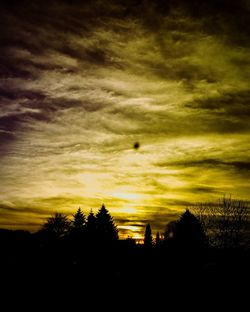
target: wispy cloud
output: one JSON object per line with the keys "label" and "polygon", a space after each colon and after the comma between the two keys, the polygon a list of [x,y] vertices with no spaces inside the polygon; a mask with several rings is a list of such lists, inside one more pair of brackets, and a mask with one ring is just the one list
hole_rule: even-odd
{"label": "wispy cloud", "polygon": [[[169,2],[151,1],[127,4],[123,1],[92,1],[90,5],[78,0],[73,5],[66,1],[36,1],[32,4],[22,1],[14,6],[7,4],[3,5],[0,15],[5,31],[0,33],[0,139],[0,168],[2,190],[0,200],[12,203],[12,208],[4,205],[0,225],[10,224],[9,215],[13,213],[20,227],[27,225],[27,212],[37,225],[44,214],[59,210],[69,213],[78,206],[97,209],[104,201],[121,227],[121,232],[128,233],[129,229],[124,227],[125,219],[130,220],[127,226],[138,226],[133,230],[138,234],[144,223],[154,218],[155,228],[160,228],[192,201],[217,197],[226,192],[249,198],[249,48],[249,8],[244,1],[199,1],[176,1],[174,5]],[[136,152],[132,146],[138,140],[141,146]]]}

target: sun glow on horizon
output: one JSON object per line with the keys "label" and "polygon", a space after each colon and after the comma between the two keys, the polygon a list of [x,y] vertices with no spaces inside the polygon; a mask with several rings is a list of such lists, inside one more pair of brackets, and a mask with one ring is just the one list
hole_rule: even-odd
{"label": "sun glow on horizon", "polygon": [[137,240],[142,240],[143,238],[141,231],[141,227],[137,226],[125,225],[121,225],[123,226],[118,226],[118,229],[121,230],[122,230],[123,234],[120,235],[120,238],[125,239],[129,238]]}
{"label": "sun glow on horizon", "polygon": [[[96,213],[103,202],[119,227],[121,235],[143,236],[144,224],[152,220],[152,231],[163,231],[166,223],[189,205],[201,201],[216,200],[227,193],[249,201],[250,172],[249,69],[249,35],[247,31],[249,10],[244,1],[235,1],[240,8],[235,11],[231,1],[224,1],[217,9],[216,1],[187,1],[165,1],[168,7],[167,12],[161,9],[164,1],[132,1],[100,0],[86,1],[64,1],[54,0],[52,6],[45,1],[38,0],[34,6],[31,1],[15,1],[15,5],[0,7],[0,19],[3,24],[0,40],[1,75],[0,86],[0,177],[1,181],[0,204],[0,228],[38,229],[42,221],[57,211],[71,215],[79,205],[87,216],[90,209]],[[228,8],[222,11],[223,4]],[[213,24],[216,15],[216,28]]]}

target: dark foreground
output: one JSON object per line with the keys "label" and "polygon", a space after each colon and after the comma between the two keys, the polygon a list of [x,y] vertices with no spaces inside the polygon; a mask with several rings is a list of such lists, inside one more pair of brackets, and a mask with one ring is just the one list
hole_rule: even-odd
{"label": "dark foreground", "polygon": [[27,297],[32,293],[41,294],[41,288],[44,297],[58,293],[70,295],[79,293],[83,296],[102,294],[108,294],[110,298],[121,296],[126,302],[133,297],[141,298],[141,294],[145,301],[154,298],[158,300],[172,295],[192,293],[192,296],[221,297],[221,292],[227,292],[227,300],[234,298],[240,294],[243,300],[248,290],[249,274],[249,250],[243,249],[222,250],[210,248],[203,250],[195,250],[168,245],[161,245],[147,249],[141,245],[137,245],[131,240],[120,240],[113,243],[101,242],[90,243],[61,238],[53,240],[20,231],[16,232],[1,230],[1,284],[6,294],[25,292]]}

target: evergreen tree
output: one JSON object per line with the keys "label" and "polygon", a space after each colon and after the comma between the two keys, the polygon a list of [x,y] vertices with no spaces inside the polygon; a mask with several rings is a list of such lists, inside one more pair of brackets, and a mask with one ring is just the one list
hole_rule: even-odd
{"label": "evergreen tree", "polygon": [[160,238],[160,234],[158,231],[156,234],[156,238],[155,242],[156,246],[159,246],[161,241]]}
{"label": "evergreen tree", "polygon": [[96,218],[92,210],[91,210],[87,218],[86,229],[87,236],[89,240],[95,240],[96,236],[97,224]]}
{"label": "evergreen tree", "polygon": [[58,238],[63,236],[68,233],[70,226],[70,222],[67,217],[67,216],[61,213],[55,213],[55,215],[51,217],[48,218],[46,222],[43,226],[42,231],[43,231],[49,234],[53,235]]}
{"label": "evergreen tree", "polygon": [[81,231],[84,230],[86,223],[86,219],[84,214],[81,209],[80,207],[75,214],[73,216],[72,224],[72,228],[77,231]]}
{"label": "evergreen tree", "polygon": [[102,206],[99,210],[96,216],[97,232],[98,238],[101,240],[107,241],[111,241],[118,240],[118,230],[113,220],[113,219],[104,205],[102,205]]}
{"label": "evergreen tree", "polygon": [[144,237],[144,246],[147,248],[151,248],[152,246],[152,241],[153,241],[152,237],[152,233],[150,224],[147,224]]}

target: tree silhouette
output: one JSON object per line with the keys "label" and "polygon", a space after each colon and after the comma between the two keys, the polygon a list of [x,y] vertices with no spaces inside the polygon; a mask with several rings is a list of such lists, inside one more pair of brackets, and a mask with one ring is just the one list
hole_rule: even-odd
{"label": "tree silhouette", "polygon": [[92,241],[96,239],[97,223],[96,217],[95,216],[92,210],[91,210],[87,218],[86,229],[87,238]]}
{"label": "tree silhouette", "polygon": [[160,237],[160,233],[158,231],[156,234],[155,245],[158,246],[160,245],[161,241]]}
{"label": "tree silhouette", "polygon": [[70,226],[70,222],[67,217],[67,216],[61,213],[55,213],[55,215],[51,217],[48,218],[46,222],[43,226],[42,231],[46,232],[59,238],[63,236],[68,233]]}
{"label": "tree silhouette", "polygon": [[241,200],[237,200],[230,198],[224,197],[217,202],[198,203],[191,207],[192,210],[200,221],[203,227],[209,238],[211,244],[216,246],[220,248],[232,248],[239,247],[244,244],[244,235],[246,228],[247,222],[249,218],[250,207],[248,202]]}
{"label": "tree silhouette", "polygon": [[86,225],[86,218],[84,214],[81,209],[80,207],[74,215],[73,214],[72,227],[73,229],[80,232],[81,231],[83,231]]}
{"label": "tree silhouette", "polygon": [[166,226],[166,228],[164,234],[164,240],[165,242],[170,240],[173,239],[173,238],[175,234],[176,229],[176,225],[177,221],[170,221]]}
{"label": "tree silhouette", "polygon": [[113,219],[104,205],[105,204],[103,204],[96,215],[97,234],[99,239],[103,241],[111,241],[118,240],[118,230],[113,220]]}
{"label": "tree silhouette", "polygon": [[174,230],[173,237],[178,246],[184,249],[201,249],[205,247],[207,243],[207,239],[202,226],[198,219],[187,209],[181,216],[179,220],[177,222]]}
{"label": "tree silhouette", "polygon": [[145,231],[144,240],[144,246],[147,248],[151,248],[152,246],[152,241],[153,241],[152,237],[152,233],[150,224],[147,224]]}

